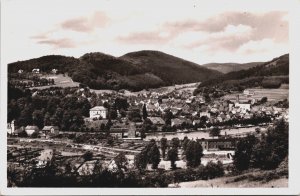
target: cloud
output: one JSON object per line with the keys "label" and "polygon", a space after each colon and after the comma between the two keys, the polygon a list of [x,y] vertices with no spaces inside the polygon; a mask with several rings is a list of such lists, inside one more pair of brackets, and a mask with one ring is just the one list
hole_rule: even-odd
{"label": "cloud", "polygon": [[[284,43],[288,41],[288,20],[286,20],[286,12],[273,11],[271,12],[263,13],[233,12],[227,12],[201,21],[189,20],[177,22],[169,22],[164,24],[164,28],[170,31],[170,33],[178,35],[176,39],[190,40],[187,43],[181,44],[188,49],[194,49],[200,47],[205,48],[209,51],[225,50],[232,52],[238,50],[240,46],[250,41],[253,41],[265,39],[271,39],[276,43]],[[193,39],[188,38],[184,39],[182,37],[189,36],[191,31],[193,32]]]}
{"label": "cloud", "polygon": [[160,44],[165,43],[172,39],[172,35],[167,32],[153,31],[151,32],[134,32],[124,36],[118,36],[116,40],[120,42],[132,44]]}
{"label": "cloud", "polygon": [[261,39],[263,40],[253,41],[252,40],[248,42],[243,44],[239,49],[238,52],[246,54],[251,54],[261,52],[265,52],[272,49],[275,45],[272,39]]}
{"label": "cloud", "polygon": [[219,14],[215,16],[200,20],[188,19],[181,21],[169,21],[156,25],[156,27],[148,31],[135,31],[127,33],[127,35],[119,36],[116,39],[117,41],[128,44],[145,44],[158,46],[166,43],[171,44],[191,50],[195,49],[199,47],[209,52],[224,51],[235,52],[244,44],[250,41],[254,41],[266,39],[271,39],[276,43],[286,43],[288,40],[288,26],[287,13],[279,11],[272,11],[270,12],[259,13],[247,12],[227,12]]}
{"label": "cloud", "polygon": [[67,38],[63,38],[59,39],[45,39],[38,41],[37,42],[37,43],[42,44],[50,45],[54,47],[55,48],[72,48],[76,47],[76,44],[71,39]]}
{"label": "cloud", "polygon": [[92,16],[88,17],[83,17],[67,20],[62,23],[61,22],[61,27],[64,29],[80,32],[90,32],[94,30],[95,28],[104,27],[107,25],[110,20],[108,16],[103,12],[99,11],[96,11]]}

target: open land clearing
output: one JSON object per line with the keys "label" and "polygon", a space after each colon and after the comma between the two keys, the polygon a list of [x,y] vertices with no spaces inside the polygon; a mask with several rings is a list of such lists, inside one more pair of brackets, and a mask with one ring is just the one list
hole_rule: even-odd
{"label": "open land clearing", "polygon": [[[240,175],[232,176],[227,176],[219,178],[208,180],[202,180],[187,182],[182,182],[178,184],[175,184],[169,185],[170,187],[191,188],[258,188],[256,187],[265,188],[279,188],[288,187],[288,179],[286,176],[282,176],[278,178],[272,179],[269,181],[265,181],[258,178],[263,178],[264,175],[269,175],[267,174],[273,171],[263,171],[259,170],[261,171],[256,171],[245,173]],[[252,177],[255,176],[254,178]]]}

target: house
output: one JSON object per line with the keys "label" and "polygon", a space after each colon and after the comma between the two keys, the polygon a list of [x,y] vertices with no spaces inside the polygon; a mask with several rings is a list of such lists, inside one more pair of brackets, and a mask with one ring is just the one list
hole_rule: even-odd
{"label": "house", "polygon": [[59,134],[59,127],[57,126],[44,126],[42,130],[42,134],[46,136],[46,137],[52,135],[50,136],[55,136]]}
{"label": "house", "polygon": [[106,108],[102,106],[96,106],[90,109],[90,118],[102,118],[106,119],[107,118],[107,114],[108,112],[107,108]]}
{"label": "house", "polygon": [[192,125],[192,121],[189,119],[177,118],[173,118],[175,119],[171,119],[171,126],[173,127],[174,126],[178,126],[183,124],[184,123]]}
{"label": "house", "polygon": [[17,135],[25,131],[25,129],[22,125],[21,127],[16,126],[15,121],[14,119],[12,122],[7,124],[7,133],[13,135]]}
{"label": "house", "polygon": [[40,73],[40,69],[36,68],[34,69],[32,69],[32,73],[39,74]]}
{"label": "house", "polygon": [[206,139],[202,138],[197,140],[201,145],[203,149],[204,150],[208,150],[206,151],[213,150],[227,150],[231,149],[231,150],[235,148],[236,143],[236,139],[232,138],[226,138],[210,139]]}
{"label": "house", "polygon": [[203,116],[207,116],[205,117],[210,118],[210,113],[208,112],[200,112],[200,118]]}
{"label": "house", "polygon": [[110,135],[116,138],[121,138],[128,137],[128,133],[129,129],[128,128],[118,127],[113,127],[115,126],[111,127],[109,133],[110,131]]}
{"label": "house", "polygon": [[38,133],[39,132],[39,128],[36,126],[29,126],[29,125],[25,127],[25,132],[26,132],[28,136],[32,136],[34,133]]}
{"label": "house", "polygon": [[253,90],[245,89],[243,92],[244,95],[254,95],[254,91]]}
{"label": "house", "polygon": [[173,115],[177,115],[181,110],[180,108],[175,108],[173,107],[169,110],[171,111]]}
{"label": "house", "polygon": [[152,124],[157,126],[158,130],[158,131],[162,131],[162,126],[165,125],[165,121],[160,117],[148,117],[148,118],[151,122]]}
{"label": "house", "polygon": [[57,69],[53,69],[52,68],[51,73],[56,74],[58,70]]}
{"label": "house", "polygon": [[161,126],[165,125],[165,121],[160,117],[148,117],[148,118],[154,125]]}
{"label": "house", "polygon": [[201,120],[197,119],[195,120],[193,120],[193,124],[194,126],[201,123]]}

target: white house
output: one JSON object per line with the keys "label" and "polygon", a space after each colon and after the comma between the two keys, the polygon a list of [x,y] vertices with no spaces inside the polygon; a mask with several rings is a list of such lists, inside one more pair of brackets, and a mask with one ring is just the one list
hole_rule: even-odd
{"label": "white house", "polygon": [[246,113],[246,112],[251,110],[251,104],[236,103],[235,102],[235,107],[240,108],[242,113]]}
{"label": "white house", "polygon": [[36,126],[29,126],[29,125],[25,127],[25,132],[26,132],[28,136],[32,136],[34,133],[38,133],[39,132],[39,128]]}
{"label": "white house", "polygon": [[210,113],[208,112],[200,112],[200,117],[205,116],[209,118],[210,118]]}
{"label": "white house", "polygon": [[32,73],[36,73],[36,74],[40,73],[40,69],[36,68],[34,69],[32,69]]}
{"label": "white house", "polygon": [[58,70],[57,69],[53,69],[50,71],[54,74],[56,74]]}
{"label": "white house", "polygon": [[108,108],[106,108],[102,106],[96,106],[90,109],[90,118],[100,118],[100,117],[104,119],[108,118],[107,117],[108,110],[106,109]]}

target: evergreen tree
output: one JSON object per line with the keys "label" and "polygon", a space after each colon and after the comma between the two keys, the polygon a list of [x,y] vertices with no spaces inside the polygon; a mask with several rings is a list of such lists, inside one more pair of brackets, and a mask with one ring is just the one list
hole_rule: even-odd
{"label": "evergreen tree", "polygon": [[187,166],[190,167],[195,167],[199,166],[201,162],[201,158],[203,155],[203,151],[202,147],[198,142],[194,141],[189,141],[187,145],[185,155],[186,153]]}
{"label": "evergreen tree", "polygon": [[161,148],[163,160],[165,158],[165,154],[167,146],[167,139],[163,137],[164,138],[161,138],[160,142],[161,144]]}
{"label": "evergreen tree", "polygon": [[143,115],[143,119],[145,120],[148,116],[146,107],[146,103],[145,105],[144,103],[142,111]]}
{"label": "evergreen tree", "polygon": [[176,169],[176,165],[175,163],[178,158],[178,149],[176,148],[171,148],[168,152],[168,160],[170,160],[171,164],[171,168],[174,169]]}

